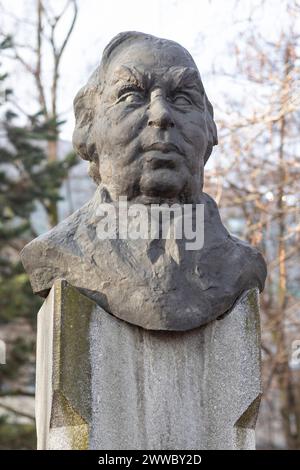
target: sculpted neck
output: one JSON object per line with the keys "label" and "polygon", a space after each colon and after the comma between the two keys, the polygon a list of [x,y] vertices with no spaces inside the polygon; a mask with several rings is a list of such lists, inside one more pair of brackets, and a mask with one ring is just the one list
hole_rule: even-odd
{"label": "sculpted neck", "polygon": [[[134,197],[127,197],[128,204],[141,204],[145,205],[158,204],[166,204],[170,205],[177,204],[194,204],[200,201],[203,192],[200,190],[192,194],[189,192],[184,192],[174,197],[170,197],[162,195],[153,195],[139,194]],[[118,203],[120,197],[126,197],[126,195],[119,196],[109,189],[107,185],[100,184],[97,191],[100,196],[101,202],[110,203]]]}

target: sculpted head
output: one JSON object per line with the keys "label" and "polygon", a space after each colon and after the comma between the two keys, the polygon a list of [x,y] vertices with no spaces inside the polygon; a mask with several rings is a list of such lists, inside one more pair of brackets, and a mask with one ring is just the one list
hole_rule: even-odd
{"label": "sculpted head", "polygon": [[175,42],[136,32],[126,32],[118,35],[110,42],[104,51],[101,63],[84,87],[79,91],[74,101],[76,123],[73,139],[74,148],[83,159],[90,161],[90,173],[94,180],[107,188],[112,200],[116,200],[120,196],[126,196],[130,200],[146,203],[157,202],[195,202],[202,190],[204,166],[211,153],[213,146],[217,144],[217,132],[213,117],[213,109],[207,97],[197,68],[190,54],[181,46]]}

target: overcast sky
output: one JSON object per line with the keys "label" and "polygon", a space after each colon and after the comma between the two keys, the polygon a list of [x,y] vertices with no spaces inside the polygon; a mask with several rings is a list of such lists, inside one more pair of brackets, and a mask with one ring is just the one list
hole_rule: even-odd
{"label": "overcast sky", "polygon": [[[63,57],[61,71],[59,95],[59,110],[67,121],[62,130],[62,137],[67,140],[71,139],[74,122],[72,110],[72,101],[77,91],[86,81],[90,74],[100,61],[103,49],[113,36],[122,31],[136,30],[175,40],[188,49],[197,63],[209,96],[212,102],[217,99],[221,87],[228,87],[228,83],[217,81],[211,72],[214,66],[224,64],[225,68],[230,66],[231,57],[228,45],[236,40],[237,33],[245,31],[249,26],[247,19],[250,13],[257,27],[262,28],[271,36],[281,28],[284,21],[284,2],[276,0],[212,0],[136,0],[79,0],[79,15],[72,37]],[[32,106],[34,93],[31,85],[25,78],[20,80],[20,70],[16,64],[11,64],[11,77],[14,82],[20,102],[29,110]],[[29,19],[35,19],[34,0],[2,0],[2,4],[6,10]],[[8,18],[1,18],[0,27],[8,31],[12,24]],[[65,5],[65,0],[47,0],[57,8]],[[61,25],[61,33],[65,32],[68,22],[67,17]],[[30,31],[26,39],[32,40]],[[15,30],[17,36],[22,28]],[[47,78],[47,63],[45,67]]]}

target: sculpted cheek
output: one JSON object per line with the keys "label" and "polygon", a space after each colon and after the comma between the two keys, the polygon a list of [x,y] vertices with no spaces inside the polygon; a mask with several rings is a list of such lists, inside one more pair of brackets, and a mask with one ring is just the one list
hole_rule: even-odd
{"label": "sculpted cheek", "polygon": [[104,116],[98,121],[99,125],[98,128],[100,133],[104,134],[106,139],[109,138],[116,146],[125,145],[129,143],[138,136],[146,121],[145,116],[145,109],[139,108],[134,110],[127,107],[116,106],[116,109],[107,110]]}
{"label": "sculpted cheek", "polygon": [[187,140],[193,147],[196,153],[202,153],[206,149],[208,140],[207,132],[207,128],[205,120],[202,116],[196,115],[191,115],[188,122],[184,126],[182,131]]}

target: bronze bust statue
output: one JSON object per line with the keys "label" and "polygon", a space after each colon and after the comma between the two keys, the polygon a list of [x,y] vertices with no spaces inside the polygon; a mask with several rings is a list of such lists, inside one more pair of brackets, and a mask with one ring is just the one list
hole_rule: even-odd
{"label": "bronze bust statue", "polygon": [[[197,66],[189,53],[177,43],[138,32],[124,32],[113,38],[104,51],[101,63],[74,99],[76,123],[73,139],[74,148],[81,157],[90,162],[90,174],[98,185],[94,198],[53,229],[34,240],[24,248],[21,255],[23,263],[29,275],[34,292],[46,296],[56,278],[63,278],[94,300],[108,312],[131,323],[153,330],[186,330],[206,324],[227,312],[243,292],[254,287],[263,290],[266,273],[266,266],[261,254],[253,247],[229,234],[222,224],[216,204],[203,190],[204,166],[217,142],[217,131],[213,116],[213,108],[206,95]],[[154,204],[204,205],[204,245],[200,250],[189,251],[185,249],[184,239],[168,241],[160,239],[125,240],[120,238],[102,239],[97,238],[98,206],[103,202],[117,206],[119,198],[126,196],[129,204],[139,203],[149,207]]]}

